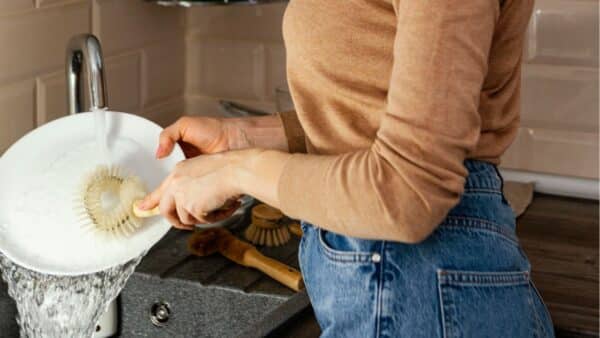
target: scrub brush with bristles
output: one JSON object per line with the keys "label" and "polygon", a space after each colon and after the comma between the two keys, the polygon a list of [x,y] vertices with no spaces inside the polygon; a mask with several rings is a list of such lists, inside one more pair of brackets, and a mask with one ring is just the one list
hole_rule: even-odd
{"label": "scrub brush with bristles", "polygon": [[279,210],[264,204],[259,204],[252,209],[252,220],[250,226],[244,231],[245,238],[254,244],[259,245],[274,246],[278,246],[286,244],[290,240],[291,236],[288,227],[280,222],[284,215]]}
{"label": "scrub brush with bristles", "polygon": [[134,232],[143,225],[143,217],[150,217],[158,214],[156,208],[152,210],[139,212],[135,206],[139,200],[143,199],[146,194],[145,186],[138,177],[126,174],[123,169],[116,166],[106,166],[100,165],[84,179],[79,195],[76,200],[76,209],[81,219],[83,226],[90,230],[101,233],[118,236],[128,236]]}

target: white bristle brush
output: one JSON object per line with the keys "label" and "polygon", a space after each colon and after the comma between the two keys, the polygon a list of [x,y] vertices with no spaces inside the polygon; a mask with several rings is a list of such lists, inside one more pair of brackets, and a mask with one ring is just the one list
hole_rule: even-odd
{"label": "white bristle brush", "polygon": [[81,218],[84,227],[102,233],[119,236],[128,236],[143,225],[143,218],[155,216],[159,214],[158,208],[147,210],[141,210],[135,206],[146,194],[145,186],[137,176],[126,175],[122,169],[116,166],[99,166],[84,179],[80,193],[76,201],[76,209]]}

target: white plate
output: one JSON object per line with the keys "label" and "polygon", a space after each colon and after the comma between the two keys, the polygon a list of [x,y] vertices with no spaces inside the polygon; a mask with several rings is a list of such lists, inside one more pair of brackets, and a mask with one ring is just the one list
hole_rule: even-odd
{"label": "white plate", "polygon": [[[32,270],[55,275],[75,275],[96,272],[128,261],[138,256],[155,244],[171,227],[163,217],[156,217],[146,220],[143,227],[128,237],[118,238],[107,238],[85,230],[76,216],[75,204],[83,177],[102,162],[95,140],[95,116],[91,113],[81,113],[56,120],[34,130],[23,137],[7,150],[0,160],[0,251],[16,263]],[[113,163],[142,178],[148,189],[153,189],[165,178],[176,163],[184,159],[183,153],[178,146],[167,159],[155,160],[154,154],[162,128],[150,121],[135,115],[113,112],[106,112],[109,152]]]}

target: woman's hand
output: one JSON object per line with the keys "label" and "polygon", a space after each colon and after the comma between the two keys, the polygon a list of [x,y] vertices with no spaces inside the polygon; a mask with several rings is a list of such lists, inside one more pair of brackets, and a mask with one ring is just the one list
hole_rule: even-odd
{"label": "woman's hand", "polygon": [[239,207],[239,203],[230,203],[237,200],[241,192],[237,187],[234,169],[239,154],[231,153],[227,154],[217,154],[200,156],[180,162],[172,172],[155,191],[148,195],[140,205],[141,209],[151,209],[158,205],[161,213],[174,226],[181,229],[192,229],[194,224],[215,222],[227,218]]}
{"label": "woman's hand", "polygon": [[[231,203],[243,194],[249,194],[275,206],[276,180],[279,176],[278,171],[281,165],[269,165],[269,161],[257,160],[263,151],[256,148],[287,150],[287,141],[281,119],[275,115],[259,117],[239,118],[183,117],[163,131],[160,136],[156,157],[159,159],[168,156],[172,151],[176,143],[179,143],[188,159],[179,163],[175,169],[154,192],[148,195],[140,205],[142,209],[152,209],[158,205],[163,216],[176,227],[190,230],[196,223],[212,223],[228,217],[239,207],[239,203]],[[254,173],[254,163],[263,163],[264,167],[257,169],[258,174]]]}
{"label": "woman's hand", "polygon": [[195,157],[201,154],[211,154],[230,150],[230,139],[228,131],[228,124],[225,119],[205,117],[191,117],[187,116],[179,119],[173,124],[162,131],[159,138],[159,145],[155,156],[159,159],[168,156],[173,150],[175,143],[179,143],[187,158]]}
{"label": "woman's hand", "polygon": [[175,143],[179,143],[187,158],[195,157],[201,154],[210,154],[234,150],[253,148],[274,149],[287,151],[288,147],[281,119],[275,115],[268,116],[237,118],[219,118],[195,116],[196,117],[186,116],[181,118],[161,132],[159,140],[159,146],[155,154],[158,159],[168,156],[173,150]]}

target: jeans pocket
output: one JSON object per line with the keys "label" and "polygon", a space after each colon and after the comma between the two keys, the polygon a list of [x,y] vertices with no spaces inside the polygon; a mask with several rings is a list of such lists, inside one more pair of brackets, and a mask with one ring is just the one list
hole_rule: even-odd
{"label": "jeans pocket", "polygon": [[367,263],[378,262],[381,258],[377,252],[371,250],[377,241],[363,240],[341,235],[318,228],[317,231],[319,246],[323,254],[329,259],[335,262],[346,263]]}
{"label": "jeans pocket", "polygon": [[546,337],[540,330],[530,288],[530,276],[528,271],[488,272],[445,270],[438,270],[438,289],[439,293],[443,338],[474,337]]}

